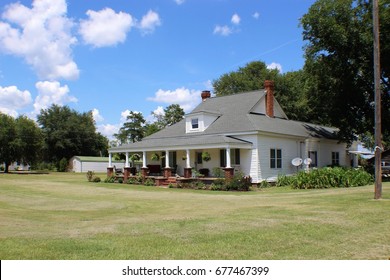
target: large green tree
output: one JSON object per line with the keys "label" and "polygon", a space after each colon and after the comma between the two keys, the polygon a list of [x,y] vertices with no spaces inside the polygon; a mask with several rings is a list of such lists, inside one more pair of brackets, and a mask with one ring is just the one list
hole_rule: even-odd
{"label": "large green tree", "polygon": [[180,121],[184,118],[184,111],[180,106],[179,104],[172,104],[170,105],[164,109],[164,113],[163,120],[164,127],[173,125],[174,124]]}
{"label": "large green tree", "polygon": [[0,163],[5,163],[5,172],[8,172],[9,165],[14,162],[18,162],[31,165],[37,162],[40,158],[43,145],[43,138],[41,130],[34,121],[25,116],[21,116],[15,119],[11,116],[0,113]]}
{"label": "large green tree", "polygon": [[107,150],[108,146],[108,139],[97,132],[92,112],[80,113],[66,106],[53,105],[47,109],[41,110],[40,114],[36,117],[42,129],[45,141],[45,149],[44,154],[47,161],[55,163],[59,168],[59,162],[63,159],[70,159],[73,155],[95,156],[99,156]]}
{"label": "large green tree", "polygon": [[132,143],[137,142],[142,140],[145,135],[145,127],[146,121],[141,112],[130,111],[126,119],[126,121],[121,128],[120,128],[118,133],[113,135],[115,136],[120,145],[121,144]]}
{"label": "large green tree", "polygon": [[16,151],[16,134],[17,136],[15,119],[8,115],[4,114],[0,112],[0,163],[5,163],[5,172],[8,172],[9,165],[13,162],[17,160]]}
{"label": "large green tree", "polygon": [[289,119],[311,122],[317,122],[317,120],[311,118],[308,113],[310,110],[308,102],[308,97],[310,93],[310,87],[308,83],[307,74],[304,70],[300,70],[298,71],[294,71],[283,74],[277,79],[275,87],[275,96],[284,111],[287,115]]}
{"label": "large green tree", "polygon": [[307,96],[309,88],[306,81],[306,73],[303,71],[289,72],[285,74],[281,74],[277,69],[268,69],[266,63],[259,61],[255,61],[249,63],[235,71],[222,75],[217,79],[213,81],[214,90],[217,96],[229,95],[248,91],[257,90],[263,88],[264,82],[266,80],[274,80],[275,84],[275,96],[283,109],[289,118],[292,119],[304,121],[310,121],[310,117],[308,115],[308,109]]}
{"label": "large green tree", "polygon": [[155,118],[155,122],[149,123],[145,126],[145,136],[147,136],[157,132],[162,129],[168,126],[170,126],[176,123],[177,123],[183,119],[185,114],[184,110],[180,106],[179,104],[171,104],[163,110],[164,112],[159,114],[155,112],[152,112],[153,117]]}
{"label": "large green tree", "polygon": [[42,155],[42,151],[44,143],[44,140],[42,131],[36,123],[32,120],[25,116],[20,116],[15,120],[16,128],[16,152],[17,160],[23,163],[32,165],[36,163],[41,159]]}
{"label": "large green tree", "polygon": [[268,69],[266,63],[259,61],[254,61],[247,64],[243,67],[239,67],[239,69],[222,75],[217,79],[213,81],[213,86],[216,96],[221,96],[239,93],[242,92],[250,91],[259,89],[263,87],[264,80],[279,80],[280,74],[277,69]]}
{"label": "large green tree", "polygon": [[163,113],[160,113],[152,112],[152,114],[155,119],[155,121],[150,123],[147,123],[144,128],[145,136],[148,136],[157,132],[168,126],[170,126],[180,121],[184,118],[185,113],[183,109],[184,108],[181,108],[179,104],[172,104],[165,108]]}
{"label": "large green tree", "polygon": [[170,126],[180,121],[184,118],[184,110],[177,104],[171,104],[163,110],[164,112],[160,114],[153,112],[152,113],[155,120],[154,122],[146,122],[145,118],[143,117],[142,113],[131,111],[128,116],[126,121],[115,136],[117,140],[117,144],[121,144],[140,141],[144,137],[148,136],[157,132],[168,126]]}
{"label": "large green tree", "polygon": [[[340,138],[351,142],[357,135],[373,134],[374,121],[373,44],[372,13],[372,0],[318,0],[301,19],[303,30],[303,37],[307,42],[305,49],[306,60],[304,69],[308,76],[309,91],[308,100],[310,111],[310,117],[320,123],[340,127]],[[384,137],[388,141],[390,134],[390,85],[389,81],[390,67],[390,0],[380,0],[381,41],[381,63],[382,101],[382,125]]]}

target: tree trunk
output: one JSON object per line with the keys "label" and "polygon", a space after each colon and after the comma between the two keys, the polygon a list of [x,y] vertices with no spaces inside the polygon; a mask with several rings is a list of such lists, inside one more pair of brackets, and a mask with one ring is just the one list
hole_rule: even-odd
{"label": "tree trunk", "polygon": [[9,167],[9,163],[7,162],[5,162],[5,166],[4,173],[8,173],[9,171],[8,172]]}

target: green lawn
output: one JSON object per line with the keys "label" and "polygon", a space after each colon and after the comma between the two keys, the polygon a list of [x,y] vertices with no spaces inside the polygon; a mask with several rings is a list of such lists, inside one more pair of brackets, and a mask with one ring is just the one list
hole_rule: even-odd
{"label": "green lawn", "polygon": [[53,173],[44,175],[28,175],[0,174],[0,259],[195,259],[388,259],[390,255],[390,183],[383,183],[383,199],[377,202],[373,198],[374,186],[345,189],[311,190],[294,190],[287,188],[271,188],[246,193],[201,191],[170,189],[119,184],[91,183],[87,182],[85,174]]}

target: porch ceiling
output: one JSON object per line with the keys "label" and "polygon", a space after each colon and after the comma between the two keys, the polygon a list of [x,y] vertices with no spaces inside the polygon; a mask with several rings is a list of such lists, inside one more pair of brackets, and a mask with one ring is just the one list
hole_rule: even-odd
{"label": "porch ceiling", "polygon": [[155,139],[145,139],[139,142],[127,144],[117,147],[113,147],[109,149],[110,154],[111,153],[129,152],[174,150],[199,149],[226,148],[231,148],[252,149],[252,143],[239,139],[221,135],[203,135],[201,136],[197,136],[175,137],[176,138],[171,137]]}

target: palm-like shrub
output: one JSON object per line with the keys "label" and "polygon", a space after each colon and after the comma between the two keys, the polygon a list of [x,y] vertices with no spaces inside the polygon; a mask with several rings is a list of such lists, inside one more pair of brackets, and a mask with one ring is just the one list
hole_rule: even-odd
{"label": "palm-like shrub", "polygon": [[372,175],[361,169],[357,169],[337,167],[333,168],[327,167],[328,168],[314,169],[309,172],[303,171],[299,172],[294,176],[278,176],[277,186],[284,186],[289,185],[295,189],[310,189],[333,188],[344,188],[362,186],[367,185],[373,183],[373,179]]}

